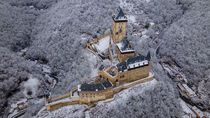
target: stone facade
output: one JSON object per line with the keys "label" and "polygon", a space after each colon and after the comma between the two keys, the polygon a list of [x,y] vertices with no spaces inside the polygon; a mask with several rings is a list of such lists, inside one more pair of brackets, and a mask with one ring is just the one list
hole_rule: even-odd
{"label": "stone facade", "polygon": [[120,50],[121,49],[117,48],[117,57],[120,62],[122,62],[128,59],[129,58],[134,56],[134,52],[130,52],[124,53],[120,52]]}
{"label": "stone facade", "polygon": [[[127,63],[125,62],[121,62],[119,65],[110,67],[106,69],[103,69],[98,71],[98,75],[106,79],[107,79],[115,85],[120,84],[118,85],[122,84],[127,83],[149,76],[150,68],[150,61],[148,60],[144,60],[139,63],[144,63],[146,61],[149,63],[142,65],[140,65],[137,63],[136,67],[132,67],[132,68],[128,65],[128,61]],[[120,64],[124,64],[122,63],[126,63],[123,66],[125,67],[120,66]],[[125,69],[119,69],[121,68],[127,68]],[[135,65],[130,64],[130,65],[135,66]],[[117,82],[119,83],[116,83]]]}
{"label": "stone facade", "polygon": [[126,35],[126,31],[127,21],[121,21],[123,22],[115,21],[113,19],[112,24],[112,38],[114,43],[117,43],[123,39]]}
{"label": "stone facade", "polygon": [[88,104],[102,100],[108,99],[113,97],[114,93],[113,91],[113,87],[111,87],[109,88],[104,90],[96,91],[83,91],[79,92],[79,103],[82,104]]}

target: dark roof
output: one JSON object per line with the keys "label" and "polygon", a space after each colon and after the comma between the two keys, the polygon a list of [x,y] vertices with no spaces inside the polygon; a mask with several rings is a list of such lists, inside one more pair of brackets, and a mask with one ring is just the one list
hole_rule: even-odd
{"label": "dark roof", "polygon": [[101,90],[104,90],[104,88],[101,83],[99,84],[89,84],[86,83],[82,84],[80,88],[82,92],[83,91],[94,91],[99,90],[97,91]]}
{"label": "dark roof", "polygon": [[120,50],[123,51],[130,50],[134,50],[134,49],[131,45],[127,38],[128,37],[124,37],[119,43],[122,43],[122,47],[120,47]]}
{"label": "dark roof", "polygon": [[142,55],[137,56],[129,58],[127,61],[127,65],[137,62],[143,61],[146,60],[150,61],[151,58],[150,53],[149,51],[146,57]]}
{"label": "dark roof", "polygon": [[113,76],[115,76],[115,74],[113,70],[110,70],[108,73]]}
{"label": "dark roof", "polygon": [[101,65],[99,68],[99,70],[103,70],[105,68],[104,65]]}
{"label": "dark roof", "polygon": [[122,62],[118,64],[117,63],[118,72],[126,70],[127,68],[126,62]]}
{"label": "dark roof", "polygon": [[97,84],[86,84],[88,83],[81,84],[80,88],[82,92],[83,91],[98,91],[103,90],[112,86],[111,82],[108,80],[105,81]]}
{"label": "dark roof", "polygon": [[[113,19],[116,21],[127,21],[127,19],[122,9],[120,8],[122,7],[118,7],[116,10],[116,14],[113,15]],[[121,20],[121,18],[122,18],[122,19]]]}
{"label": "dark roof", "polygon": [[151,57],[150,53],[149,51],[146,57],[146,60],[150,61]]}
{"label": "dark roof", "polygon": [[124,17],[125,15],[122,10],[121,7],[118,7],[117,10],[118,13],[116,17],[114,18],[117,19],[121,17]]}
{"label": "dark roof", "polygon": [[127,64],[129,65],[130,64],[134,64],[132,63],[139,62],[145,60],[145,57],[143,55],[139,55],[139,56],[132,57],[127,60]]}
{"label": "dark roof", "polygon": [[102,83],[104,87],[108,88],[112,86],[112,83],[111,82],[107,80],[108,81],[102,82]]}

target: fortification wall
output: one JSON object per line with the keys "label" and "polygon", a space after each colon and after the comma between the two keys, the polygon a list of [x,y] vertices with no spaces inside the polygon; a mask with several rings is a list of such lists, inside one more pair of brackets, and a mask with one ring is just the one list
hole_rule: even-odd
{"label": "fortification wall", "polygon": [[70,93],[67,93],[63,95],[58,97],[54,98],[47,99],[48,104],[49,103],[57,101],[65,98],[70,97]]}
{"label": "fortification wall", "polygon": [[79,100],[69,100],[71,101],[66,101],[53,104],[50,104],[46,106],[46,109],[49,111],[53,111],[65,106],[77,104],[79,104]]}

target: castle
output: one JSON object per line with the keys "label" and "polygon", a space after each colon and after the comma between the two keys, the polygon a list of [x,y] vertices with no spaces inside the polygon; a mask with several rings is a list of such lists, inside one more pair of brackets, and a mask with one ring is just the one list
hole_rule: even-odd
{"label": "castle", "polygon": [[[139,55],[135,55],[135,51],[130,43],[126,34],[127,18],[120,7],[115,11],[112,17],[112,27],[110,32],[98,38],[92,39],[87,42],[87,47],[89,51],[90,51],[102,59],[108,58],[112,63],[111,67],[106,67],[101,65],[98,71],[98,76],[94,77],[90,79],[86,83],[80,84],[75,88],[68,93],[60,97],[47,99],[47,110],[52,111],[64,106],[74,104],[87,104],[89,105],[93,103],[111,98],[113,98],[114,94],[119,92],[124,89],[131,87],[137,84],[149,81],[153,79],[153,74],[150,70],[150,64],[151,66],[150,57],[150,53],[147,54],[147,56]],[[57,101],[68,98],[69,100],[57,102]],[[52,103],[55,102],[57,103]]]}

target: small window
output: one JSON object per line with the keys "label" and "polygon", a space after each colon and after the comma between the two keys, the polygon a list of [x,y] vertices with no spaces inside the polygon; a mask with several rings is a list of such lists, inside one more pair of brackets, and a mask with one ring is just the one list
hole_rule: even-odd
{"label": "small window", "polygon": [[116,35],[118,35],[118,32],[116,32]]}
{"label": "small window", "polygon": [[120,78],[124,78],[124,75],[121,75]]}
{"label": "small window", "polygon": [[122,33],[122,29],[121,30],[120,28],[119,33]]}

